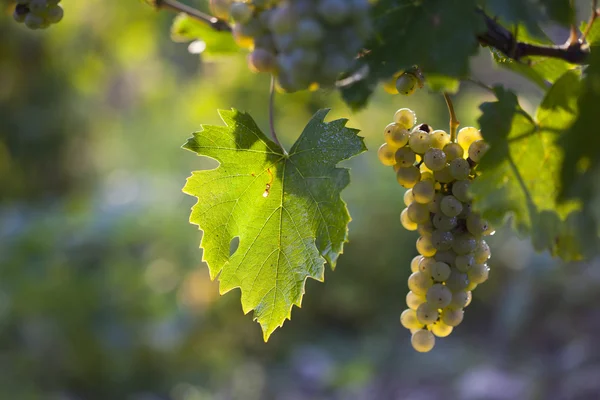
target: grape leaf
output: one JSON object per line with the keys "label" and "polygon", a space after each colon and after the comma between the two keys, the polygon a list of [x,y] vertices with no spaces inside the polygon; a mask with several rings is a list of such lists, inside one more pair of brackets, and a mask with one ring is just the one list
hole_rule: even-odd
{"label": "grape leaf", "polygon": [[558,137],[572,124],[577,114],[576,100],[579,88],[579,79],[577,71],[569,71],[560,78],[547,93],[539,108],[535,120],[521,108],[515,94],[500,87],[494,88],[498,101],[483,103],[480,107],[483,113],[478,121],[484,138],[492,146],[479,166],[481,173],[472,186],[475,208],[497,225],[502,223],[506,215],[510,214],[514,226],[521,234],[530,234],[536,250],[546,250],[567,260],[578,259],[589,254],[590,247],[581,241],[589,233],[588,224],[581,224],[585,218],[578,203],[562,203],[558,201],[560,171],[562,163],[562,153],[556,142]]}
{"label": "grape leaf", "polygon": [[[204,250],[203,258],[208,264],[211,278],[219,277],[221,294],[240,287],[242,307],[245,314],[254,309],[254,317],[261,325],[265,341],[286,319],[290,319],[292,306],[300,306],[307,277],[323,281],[325,260],[333,269],[347,239],[347,226],[351,218],[339,193],[349,184],[349,171],[344,168],[336,168],[336,164],[367,150],[357,130],[344,127],[348,120],[338,120],[328,123],[323,122],[328,110],[322,110],[316,113],[293,146],[289,154],[265,136],[248,114],[234,110],[219,112],[226,126],[203,126],[183,147],[200,155],[216,159],[221,164],[217,169],[194,172],[183,189],[185,193],[197,197],[198,201],[192,210],[190,221],[204,231],[201,246]],[[230,243],[236,237],[240,239],[237,250],[230,256]]]}
{"label": "grape leaf", "polygon": [[171,37],[174,42],[186,42],[194,40],[202,40],[206,45],[203,55],[214,56],[238,53],[240,49],[235,42],[230,32],[224,31],[216,31],[206,24],[196,20],[184,13],[180,13],[173,21],[171,28]]}

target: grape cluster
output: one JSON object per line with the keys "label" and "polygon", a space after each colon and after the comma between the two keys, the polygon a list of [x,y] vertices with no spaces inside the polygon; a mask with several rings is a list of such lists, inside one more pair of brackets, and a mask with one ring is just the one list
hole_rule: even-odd
{"label": "grape cluster", "polygon": [[488,148],[479,131],[472,127],[463,128],[458,133],[456,143],[444,130],[434,130],[427,124],[417,125],[415,113],[404,107],[396,112],[393,122],[386,127],[384,132],[385,142],[378,150],[378,157],[383,164],[394,168],[398,183],[407,189],[404,196],[405,209],[401,212],[400,221],[404,228],[410,231],[418,231],[420,235],[415,245],[419,254],[411,262],[411,274],[408,280],[409,291],[406,298],[408,308],[401,315],[401,324],[412,332],[411,344],[418,352],[429,352],[434,346],[436,337],[447,337],[463,318],[463,311],[471,302],[473,289],[488,279],[489,269],[486,263],[490,256],[490,249],[483,237],[494,233],[487,221],[471,209],[469,186],[477,176],[476,167]]}
{"label": "grape cluster", "polygon": [[13,16],[16,21],[20,23],[24,23],[29,29],[43,29],[47,28],[52,24],[60,22],[63,17],[63,9],[59,4],[61,0],[17,0]]}
{"label": "grape cluster", "polygon": [[370,4],[368,0],[250,0],[246,1],[232,0],[211,0],[211,9],[214,15],[222,19],[233,19],[233,35],[239,46],[252,50],[248,58],[249,68],[256,72],[267,72],[275,74],[280,88],[289,92],[305,89],[314,86],[330,86],[334,84],[339,75],[350,68],[363,43],[368,37],[371,31],[369,15]]}

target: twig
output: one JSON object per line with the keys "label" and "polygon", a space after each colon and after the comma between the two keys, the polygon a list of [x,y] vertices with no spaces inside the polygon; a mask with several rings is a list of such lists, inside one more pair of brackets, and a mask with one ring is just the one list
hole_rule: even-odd
{"label": "twig", "polygon": [[485,90],[490,92],[491,93],[495,93],[493,88],[486,84],[476,79],[472,78],[465,78],[467,79],[463,79],[463,81],[469,82],[476,85]]}
{"label": "twig", "polygon": [[538,56],[556,58],[561,59],[574,64],[586,64],[589,53],[589,49],[578,41],[577,42],[564,45],[544,46],[520,42],[515,37],[512,33],[486,14],[480,9],[477,10],[483,17],[486,23],[487,31],[479,35],[478,39],[481,43],[495,48],[510,58],[518,60],[524,57],[533,56]]}
{"label": "twig", "polygon": [[269,106],[269,118],[270,132],[272,137],[274,141],[283,151],[287,156],[287,152],[280,142],[277,136],[274,125],[274,110],[275,86],[275,76],[271,75],[270,91]]}
{"label": "twig", "polygon": [[580,43],[584,43],[595,21],[600,14],[600,9],[598,9],[598,1],[596,0],[592,0],[592,13],[590,17],[590,19],[580,39]]}
{"label": "twig", "polygon": [[456,142],[457,136],[457,129],[460,123],[456,116],[453,104],[449,95],[447,92],[442,92],[447,105],[450,116],[449,126],[450,130],[451,142]]}
{"label": "twig", "polygon": [[163,9],[185,14],[197,20],[207,24],[216,31],[224,31],[231,32],[232,30],[231,26],[226,22],[208,14],[202,12],[194,8],[184,4],[176,0],[152,0],[151,3],[159,10]]}

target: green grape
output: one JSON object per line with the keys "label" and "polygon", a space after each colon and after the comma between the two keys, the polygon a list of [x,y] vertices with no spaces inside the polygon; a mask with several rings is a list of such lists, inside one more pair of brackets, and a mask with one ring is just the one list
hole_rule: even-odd
{"label": "green grape", "polygon": [[411,343],[414,349],[419,352],[428,352],[434,348],[435,344],[435,336],[429,331],[425,329],[416,330],[412,335],[411,339]]}
{"label": "green grape", "polygon": [[304,19],[298,22],[297,31],[297,39],[299,44],[309,46],[313,46],[317,44],[324,38],[325,34],[323,27],[318,21],[312,18],[307,18],[309,19]]}
{"label": "green grape", "polygon": [[406,147],[403,147],[398,149],[395,153],[395,159],[396,163],[401,167],[409,167],[414,164],[416,160],[416,156],[414,152],[410,148]]}
{"label": "green grape", "polygon": [[447,158],[447,162],[450,162],[455,159],[459,158],[463,158],[464,152],[463,148],[458,144],[456,143],[448,143],[448,144],[444,146],[443,150],[446,155]]}
{"label": "green grape", "polygon": [[446,165],[446,154],[441,150],[437,148],[431,148],[425,152],[423,159],[425,164],[430,170],[434,171],[438,171],[443,169]]}
{"label": "green grape", "polygon": [[47,9],[47,4],[46,0],[30,0],[28,6],[30,13],[38,16],[44,18],[44,15]]}
{"label": "green grape", "polygon": [[447,287],[439,283],[437,283],[432,285],[427,292],[426,298],[426,302],[430,305],[437,309],[444,308],[449,305],[452,299],[453,295]]}
{"label": "green grape", "polygon": [[442,130],[436,130],[431,133],[431,147],[439,149],[444,149],[445,146],[449,143],[450,143],[451,139],[449,134]]}
{"label": "green grape", "polygon": [[457,226],[457,217],[449,217],[441,213],[436,213],[433,217],[432,221],[435,228],[444,231],[450,231]]}
{"label": "green grape", "polygon": [[434,230],[431,236],[431,240],[435,248],[439,251],[445,251],[450,249],[452,245],[453,238],[453,234],[448,231]]}
{"label": "green grape", "polygon": [[[418,295],[411,291],[409,291],[406,297],[406,301],[407,305],[411,310],[416,310],[422,304],[426,302],[426,298],[427,297]],[[415,313],[415,317],[416,319],[416,315]]]}
{"label": "green grape", "polygon": [[464,316],[464,310],[455,310],[446,308],[442,311],[441,316],[441,322],[449,326],[455,327],[459,325],[462,321]]}
{"label": "green grape", "polygon": [[425,325],[431,324],[438,320],[439,316],[438,308],[434,305],[427,302],[425,302],[418,307],[416,311],[416,316],[419,322]]}
{"label": "green grape", "polygon": [[452,194],[461,202],[465,203],[471,200],[471,196],[469,194],[470,181],[466,180],[460,180],[452,183]]}
{"label": "green grape", "polygon": [[62,7],[58,5],[53,5],[48,8],[46,12],[46,18],[49,23],[55,24],[59,22],[63,19],[64,13],[64,11]]}
{"label": "green grape", "polygon": [[472,300],[472,293],[471,291],[467,291],[468,297],[466,303],[464,307],[465,308],[469,306]]}
{"label": "green grape", "polygon": [[409,141],[409,146],[415,153],[420,154],[424,154],[430,147],[430,134],[424,131],[420,130],[415,130],[410,134]]}
{"label": "green grape", "polygon": [[404,147],[408,142],[409,137],[410,133],[407,129],[402,128],[398,123],[392,123],[387,125],[384,132],[384,136],[385,140],[391,147],[398,148]]}
{"label": "green grape", "polygon": [[295,27],[295,19],[293,15],[290,7],[286,6],[281,6],[274,9],[270,16],[269,23],[269,27],[273,33],[277,36],[292,32]]}
{"label": "green grape", "polygon": [[407,189],[404,194],[403,199],[405,205],[408,206],[414,202],[415,200],[414,198],[412,189]]}
{"label": "green grape", "polygon": [[412,188],[416,183],[420,181],[421,175],[419,169],[413,166],[408,167],[403,167],[399,168],[396,174],[397,182],[405,188]]}
{"label": "green grape", "polygon": [[432,257],[436,254],[436,250],[431,241],[430,237],[426,236],[420,236],[417,240],[416,245],[417,251],[422,255],[426,257]]}
{"label": "green grape", "polygon": [[477,243],[476,250],[475,248],[474,254],[475,262],[479,264],[484,264],[489,259],[491,254],[489,246],[485,240],[479,240]]}
{"label": "green grape", "polygon": [[29,13],[25,18],[24,22],[27,27],[34,30],[37,29],[42,29],[44,25],[44,19],[41,17],[32,13]]}
{"label": "green grape", "polygon": [[443,251],[438,251],[435,256],[436,261],[445,263],[452,267],[455,265],[455,260],[457,255],[451,250],[447,250]]}
{"label": "green grape", "polygon": [[445,324],[440,321],[437,321],[437,322],[431,325],[431,333],[440,338],[449,336],[452,332],[454,328]]}
{"label": "green grape", "polygon": [[428,204],[429,210],[432,213],[436,214],[441,212],[440,207],[441,200],[442,200],[444,196],[443,194],[438,192],[434,196],[433,201]]}
{"label": "green grape", "polygon": [[419,265],[420,261],[424,259],[424,257],[420,255],[416,256],[411,260],[411,270],[412,272],[416,272],[419,271]]}
{"label": "green grape", "polygon": [[472,127],[465,127],[458,132],[457,141],[464,151],[468,151],[469,148],[472,143],[478,140],[481,140],[482,138],[480,131],[476,128]]}
{"label": "green grape", "polygon": [[390,166],[392,166],[396,164],[395,157],[395,149],[390,146],[386,143],[385,143],[379,147],[378,152],[378,157],[380,161],[383,165]]}
{"label": "green grape", "polygon": [[242,23],[243,24],[248,22],[252,17],[253,12],[250,6],[246,3],[238,2],[234,2],[231,6],[229,10],[230,15],[233,20],[238,23]]}
{"label": "green grape", "polygon": [[409,309],[405,309],[402,313],[400,317],[400,321],[403,326],[407,329],[418,329],[423,327],[423,324],[418,320],[417,315],[415,310]]}
{"label": "green grape", "polygon": [[475,260],[473,254],[469,253],[470,254],[457,255],[455,261],[456,269],[461,272],[466,273],[475,265]]}
{"label": "green grape", "polygon": [[435,181],[433,173],[431,171],[423,169],[423,165],[421,165],[421,180],[424,181],[430,181],[433,183],[435,183]]}
{"label": "green grape", "polygon": [[467,230],[474,236],[478,238],[485,235],[491,231],[490,227],[488,222],[484,219],[477,213],[470,213],[467,217],[466,222]]}
{"label": "green grape", "polygon": [[442,169],[437,171],[434,171],[434,177],[436,181],[443,183],[449,183],[453,181],[453,179],[452,175],[448,166],[446,166]]}
{"label": "green grape", "polygon": [[253,52],[248,55],[248,65],[250,69],[254,72],[273,72],[276,66],[275,55],[266,50],[261,48],[256,48]]}
{"label": "green grape", "polygon": [[475,284],[480,284],[484,282],[488,279],[489,275],[489,267],[485,264],[475,264],[468,272],[469,281]]}
{"label": "green grape", "polygon": [[452,270],[449,278],[445,282],[446,286],[454,293],[460,291],[466,290],[469,284],[469,280],[467,274],[460,272],[456,270]]}
{"label": "green grape", "polygon": [[443,214],[449,217],[455,217],[459,215],[462,211],[463,207],[461,202],[452,195],[448,195],[443,198],[440,204],[440,209]]}
{"label": "green grape", "polygon": [[403,73],[396,81],[396,88],[399,93],[405,95],[412,95],[417,89],[419,85],[419,80],[414,74],[410,73]]}
{"label": "green grape", "polygon": [[452,249],[459,255],[465,255],[474,252],[477,246],[477,241],[473,235],[467,233],[463,233],[455,236],[452,245]]}
{"label": "green grape", "polygon": [[321,18],[330,24],[336,25],[340,24],[346,20],[350,15],[351,10],[349,6],[345,0],[320,0],[318,3],[317,10]]}
{"label": "green grape", "polygon": [[429,221],[429,218],[426,222],[419,224],[417,229],[420,235],[423,236],[427,235],[431,235],[435,229],[430,219]]}
{"label": "green grape", "polygon": [[407,209],[404,209],[401,213],[400,218],[401,224],[404,228],[405,229],[409,231],[413,231],[417,230],[418,226],[415,222],[410,219],[407,213]]}
{"label": "green grape", "polygon": [[470,159],[476,163],[480,163],[481,159],[489,149],[489,145],[482,140],[475,140],[469,147],[468,155]]}
{"label": "green grape", "polygon": [[429,180],[423,180],[423,174],[421,174],[421,181],[414,186],[412,190],[412,194],[415,201],[422,204],[427,204],[433,201],[435,197],[435,190],[434,183]]}
{"label": "green grape", "polygon": [[451,161],[449,165],[450,172],[454,180],[464,180],[468,178],[471,171],[470,167],[469,162],[462,158],[458,158]]}
{"label": "green grape", "polygon": [[459,291],[452,293],[452,297],[451,300],[447,306],[448,309],[455,310],[462,310],[467,304],[469,300],[471,292],[467,291]]}
{"label": "green grape", "polygon": [[402,108],[395,112],[394,121],[398,124],[405,129],[411,129],[416,123],[416,117],[415,113],[411,110],[407,108]]}
{"label": "green grape", "polygon": [[451,269],[449,265],[443,262],[437,261],[431,266],[431,275],[434,280],[438,282],[443,282],[449,279],[451,273]]}
{"label": "green grape", "polygon": [[24,4],[17,4],[13,13],[13,17],[16,22],[22,23],[25,21],[27,14],[28,16],[29,11],[28,7]]}
{"label": "green grape", "polygon": [[232,0],[210,0],[209,5],[210,10],[212,14],[216,17],[220,19],[225,20],[229,19],[229,11],[232,4]]}
{"label": "green grape", "polygon": [[433,284],[431,278],[426,274],[419,271],[411,274],[408,279],[408,288],[413,292],[418,295],[425,296],[428,290]]}
{"label": "green grape", "polygon": [[466,222],[466,218],[471,214],[472,210],[472,203],[468,202],[463,204],[462,203],[463,208],[461,212],[457,217],[458,219],[463,220]]}
{"label": "green grape", "polygon": [[431,276],[432,267],[435,262],[436,262],[434,258],[432,257],[423,257],[420,261],[418,267],[419,271],[420,271],[428,276]]}
{"label": "green grape", "polygon": [[[411,221],[413,221],[418,224],[423,223],[429,220],[430,214],[427,205],[418,203],[419,202],[414,202],[408,206],[407,210],[407,214]],[[413,195],[414,197],[414,190]]]}

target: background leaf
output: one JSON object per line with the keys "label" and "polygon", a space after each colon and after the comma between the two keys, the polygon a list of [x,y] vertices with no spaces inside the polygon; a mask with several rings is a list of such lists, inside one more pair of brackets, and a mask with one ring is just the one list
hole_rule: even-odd
{"label": "background leaf", "polygon": [[205,55],[214,56],[238,53],[240,49],[235,42],[231,32],[221,31],[216,31],[206,24],[198,21],[188,16],[187,14],[181,13],[173,20],[171,28],[171,39],[177,42],[186,42],[194,40],[201,40],[206,43],[206,48],[203,53]]}

